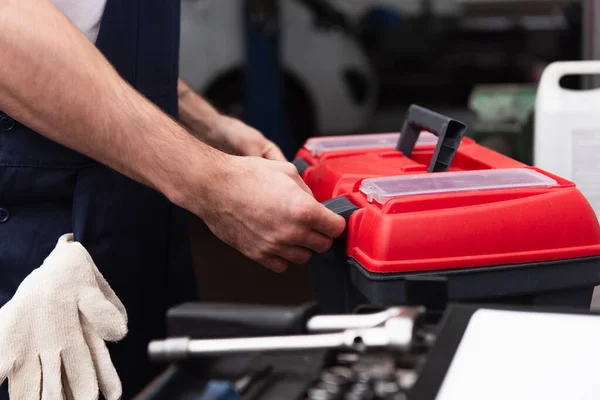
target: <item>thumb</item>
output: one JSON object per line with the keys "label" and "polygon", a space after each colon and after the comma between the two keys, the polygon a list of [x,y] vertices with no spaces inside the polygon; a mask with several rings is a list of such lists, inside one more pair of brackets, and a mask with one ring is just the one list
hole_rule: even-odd
{"label": "thumb", "polygon": [[116,294],[102,275],[95,265],[93,265],[94,274],[96,278],[96,282],[100,290],[107,300],[111,302],[118,310],[127,324],[127,313],[125,307]]}
{"label": "thumb", "polygon": [[79,309],[85,318],[101,338],[105,340],[114,342],[122,340],[127,333],[127,320],[119,309],[113,303],[109,301],[97,287],[84,289],[79,298]]}
{"label": "thumb", "polygon": [[89,252],[85,248],[81,243],[75,243],[81,253],[84,257],[86,261],[86,268],[92,272],[94,276],[97,285],[99,289],[105,298],[112,303],[119,311],[127,322],[127,314],[124,306],[116,294],[112,289],[97,267]]}

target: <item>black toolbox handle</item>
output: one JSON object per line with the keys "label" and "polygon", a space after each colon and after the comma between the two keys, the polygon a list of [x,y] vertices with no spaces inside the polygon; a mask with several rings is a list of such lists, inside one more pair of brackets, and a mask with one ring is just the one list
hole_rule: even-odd
{"label": "black toolbox handle", "polygon": [[[325,207],[337,214],[341,216],[345,219],[346,223],[348,223],[352,214],[361,208],[352,203],[346,196],[340,196],[327,201],[321,203],[325,206]],[[345,239],[347,232],[347,225],[346,229],[338,239]]]}
{"label": "black toolbox handle", "polygon": [[324,202],[322,204],[327,208],[337,214],[343,217],[348,222],[352,214],[361,208],[352,203],[346,196],[340,196]]}
{"label": "black toolbox handle", "polygon": [[296,306],[273,306],[220,303],[185,303],[170,309],[167,314],[168,337],[188,337],[196,339],[293,335],[306,333],[306,325],[309,319],[318,313],[317,306],[314,302]]}
{"label": "black toolbox handle", "polygon": [[407,157],[411,156],[419,136],[422,130],[428,131],[436,135],[439,139],[429,167],[428,172],[443,172],[448,170],[462,140],[467,130],[467,126],[462,122],[440,114],[420,106],[413,104],[409,108],[396,149],[401,152]]}

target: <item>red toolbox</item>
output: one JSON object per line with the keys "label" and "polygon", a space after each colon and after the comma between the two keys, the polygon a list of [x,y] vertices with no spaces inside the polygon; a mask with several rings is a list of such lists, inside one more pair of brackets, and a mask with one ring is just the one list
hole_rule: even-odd
{"label": "red toolbox", "polygon": [[[573,183],[535,168],[527,167],[465,139],[459,149],[448,138],[460,142],[460,134],[451,133],[452,120],[425,110],[429,120],[421,118],[423,109],[412,107],[400,138],[408,131],[413,148],[422,127],[439,133],[437,144],[421,143],[409,157],[400,152],[383,149],[344,150],[314,159],[306,157],[306,147],[299,154],[309,165],[302,175],[317,197],[329,207],[347,218],[348,226],[344,238],[327,254],[315,257],[310,266],[317,301],[325,313],[347,312],[364,303],[379,305],[404,304],[424,304],[434,307],[449,301],[465,301],[589,307],[594,287],[600,284],[600,226],[592,208]],[[401,165],[394,174],[390,159]]]}

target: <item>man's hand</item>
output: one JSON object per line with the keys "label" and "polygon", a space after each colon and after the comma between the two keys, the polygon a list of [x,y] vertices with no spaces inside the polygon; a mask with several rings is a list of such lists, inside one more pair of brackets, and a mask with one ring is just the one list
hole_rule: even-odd
{"label": "man's hand", "polygon": [[[340,216],[336,215],[314,199],[293,165],[286,162],[265,160],[257,157],[246,157],[226,156],[225,164],[227,168],[222,176],[214,181],[215,185],[206,189],[211,193],[188,192],[181,200],[180,205],[199,215],[217,237],[234,247],[250,258],[277,272],[285,271],[289,263],[303,264],[309,261],[313,252],[324,252],[332,246],[333,239],[341,235],[345,227],[345,220]],[[198,202],[199,198],[209,198],[209,202]],[[191,189],[198,188],[190,183],[184,186]]]}
{"label": "man's hand", "polygon": [[216,124],[216,136],[221,140],[223,150],[231,154],[237,154],[243,156],[252,156],[259,157],[271,160],[286,161],[285,157],[280,149],[276,144],[269,140],[257,130],[249,126],[237,119],[221,115]]}
{"label": "man's hand", "polygon": [[[125,175],[161,192],[172,201],[203,218],[217,236],[251,258],[275,270],[283,271],[289,262],[301,263],[307,261],[312,251],[324,251],[331,246],[333,238],[342,233],[345,221],[314,200],[292,164],[253,157],[239,157],[225,154],[195,138],[125,82],[108,62],[78,28],[48,0],[1,0],[0,9],[0,109],[11,117],[56,142],[96,160]],[[186,113],[185,105],[191,105],[192,112],[200,103],[185,103],[185,94],[180,92],[181,120],[189,128],[189,122],[211,134],[221,131],[215,128],[219,114],[204,101],[201,112]],[[244,145],[244,153],[257,152],[268,158],[278,158],[275,151],[269,151],[268,147]],[[184,115],[192,117],[187,123]]]}
{"label": "man's hand", "polygon": [[183,80],[179,78],[178,87],[180,118],[182,124],[197,138],[224,152],[235,155],[248,156],[254,156],[274,160],[286,161],[285,157],[279,148],[255,129],[245,124],[240,120],[223,115],[213,108],[209,103],[196,93],[192,87]]}

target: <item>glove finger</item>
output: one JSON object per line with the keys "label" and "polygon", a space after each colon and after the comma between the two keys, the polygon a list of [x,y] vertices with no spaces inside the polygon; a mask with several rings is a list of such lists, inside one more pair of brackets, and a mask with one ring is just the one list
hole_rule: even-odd
{"label": "glove finger", "polygon": [[42,375],[42,391],[41,400],[53,400],[57,399],[64,400],[65,398],[62,382],[62,373],[61,369],[62,365],[60,351],[51,351],[40,354],[41,361]]}
{"label": "glove finger", "polygon": [[91,327],[85,320],[82,325],[84,336],[90,350],[96,373],[100,390],[106,400],[117,400],[121,398],[122,394],[122,385],[119,377],[113,364],[108,350],[103,340]]}
{"label": "glove finger", "polygon": [[118,341],[124,338],[127,333],[127,320],[112,302],[108,301],[101,291],[95,288],[82,291],[79,302],[79,308],[84,317],[91,325],[94,330],[99,334],[102,339],[109,341]]}
{"label": "glove finger", "polygon": [[93,268],[98,286],[105,297],[109,301],[117,308],[122,315],[122,317],[127,323],[127,313],[125,308],[123,304],[116,294],[105,279],[97,268]]}
{"label": "glove finger", "polygon": [[40,399],[41,383],[41,364],[39,355],[35,355],[29,357],[20,365],[13,372],[9,377],[9,399]]}
{"label": "glove finger", "polygon": [[110,286],[97,267],[91,256],[87,250],[81,246],[83,249],[90,268],[91,268],[93,272],[98,286],[105,297],[109,301],[117,308],[122,315],[122,318],[127,322],[127,315],[126,310],[124,306],[116,294]]}
{"label": "glove finger", "polygon": [[68,398],[79,400],[98,399],[98,383],[92,361],[90,352],[84,340],[79,341],[61,352],[61,356],[64,375],[62,381],[64,390]]}
{"label": "glove finger", "polygon": [[89,252],[87,250],[81,243],[78,243],[85,256],[88,266],[93,272],[96,279],[96,283],[108,301],[110,301],[119,311],[124,319],[127,320],[127,312],[122,302],[121,302],[104,277],[101,273]]}

